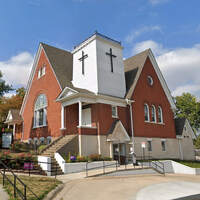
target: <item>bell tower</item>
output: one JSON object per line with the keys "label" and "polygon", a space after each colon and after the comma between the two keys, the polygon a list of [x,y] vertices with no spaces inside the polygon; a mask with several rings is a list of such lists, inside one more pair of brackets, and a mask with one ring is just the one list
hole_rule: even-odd
{"label": "bell tower", "polygon": [[101,34],[95,33],[79,45],[72,51],[73,55],[73,85],[76,87],[83,88],[91,91],[97,94],[101,94],[123,98],[125,95],[125,90],[126,92],[124,69],[122,53],[123,48],[120,42],[116,41]]}

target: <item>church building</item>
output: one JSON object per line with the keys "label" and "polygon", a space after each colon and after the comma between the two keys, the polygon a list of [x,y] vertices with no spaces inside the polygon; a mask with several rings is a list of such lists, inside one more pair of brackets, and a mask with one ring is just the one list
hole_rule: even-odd
{"label": "church building", "polygon": [[156,158],[161,158],[194,159],[194,150],[193,143],[194,133],[188,121],[184,119],[177,119],[175,115],[176,107],[167,85],[159,68],[152,51],[148,49],[134,56],[127,59],[123,59],[123,48],[121,43],[99,33],[95,33],[75,47],[72,52],[64,50],[42,43],[40,43],[34,62],[28,83],[25,97],[20,112],[23,122],[23,131],[21,135],[21,140],[25,141],[43,138],[50,138],[55,141],[64,136],[73,135],[78,139],[73,148],[81,155],[85,156],[93,154],[99,154],[114,158],[119,155],[122,157],[128,155],[134,151],[137,156],[141,156],[143,152]]}

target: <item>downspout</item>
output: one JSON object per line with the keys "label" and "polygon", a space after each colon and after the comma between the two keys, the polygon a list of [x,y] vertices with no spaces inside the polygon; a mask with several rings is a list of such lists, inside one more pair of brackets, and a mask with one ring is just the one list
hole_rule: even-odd
{"label": "downspout", "polygon": [[130,113],[131,128],[132,140],[132,158],[134,165],[136,162],[136,158],[134,144],[134,133],[133,120],[132,105],[133,102],[136,102],[133,100],[126,99],[127,104],[129,105]]}

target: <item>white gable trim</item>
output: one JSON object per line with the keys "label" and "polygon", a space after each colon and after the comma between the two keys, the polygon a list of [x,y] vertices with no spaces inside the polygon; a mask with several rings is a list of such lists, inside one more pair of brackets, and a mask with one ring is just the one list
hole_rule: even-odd
{"label": "white gable trim", "polygon": [[[163,89],[170,104],[173,111],[177,110],[176,109],[176,106],[171,95],[171,93],[162,74],[157,63],[155,58],[150,48],[148,51],[148,54],[146,58],[149,57],[155,71],[157,75]],[[130,93],[129,91],[127,97],[130,98],[133,93],[138,81],[144,67],[146,60],[145,61],[142,67],[138,69],[140,70],[137,74],[134,82],[132,87],[130,89]]]}
{"label": "white gable trim", "polygon": [[130,138],[126,130],[120,120],[119,122],[118,120],[117,124],[114,129],[112,134],[111,134],[110,138],[107,138],[107,141],[111,141],[116,142],[119,140],[115,140],[113,137],[115,136],[115,132],[118,127],[120,126],[122,129],[125,139],[122,141],[119,142],[126,142],[130,141]]}
{"label": "white gable trim", "polygon": [[13,119],[11,111],[9,110],[6,120],[6,122],[10,121],[10,116],[11,118],[12,119]]}
{"label": "white gable trim", "polygon": [[[68,87],[65,87],[64,89],[59,96],[58,96],[56,101],[61,101],[70,96],[74,95],[78,93],[77,91]],[[68,91],[71,91],[73,93],[69,95],[64,94]]]}
{"label": "white gable trim", "polygon": [[36,68],[37,67],[40,56],[42,49],[42,45],[40,44],[36,55],[34,61],[31,72],[31,74],[30,74],[27,86],[25,96],[23,100],[23,101],[20,111],[20,115],[22,115],[24,111],[24,107],[25,107],[27,100],[30,90],[33,79],[35,74]]}
{"label": "white gable trim", "polygon": [[42,50],[44,51],[46,58],[55,77],[62,92],[62,90],[61,86],[54,71],[52,66],[46,53],[43,47],[42,48],[42,44],[40,43],[37,53],[35,57],[31,72],[31,74],[30,74],[26,90],[25,97],[24,97],[22,105],[20,111],[20,115],[22,115],[24,111],[24,108],[26,104],[30,90],[34,76],[35,76],[36,69],[38,65],[38,63]]}
{"label": "white gable trim", "polygon": [[191,135],[192,139],[196,139],[196,136],[187,118],[185,124],[185,125],[187,129],[188,131],[189,129],[189,134]]}
{"label": "white gable trim", "polygon": [[171,93],[163,76],[158,65],[154,56],[151,50],[149,50],[149,57],[151,61],[155,71],[156,72],[161,84],[164,91],[171,106],[172,110],[176,110],[176,106],[171,95]]}

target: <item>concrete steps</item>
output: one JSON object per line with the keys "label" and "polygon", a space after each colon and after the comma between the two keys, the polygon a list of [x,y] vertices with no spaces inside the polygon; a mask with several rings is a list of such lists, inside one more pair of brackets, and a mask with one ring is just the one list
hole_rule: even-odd
{"label": "concrete steps", "polygon": [[51,174],[52,176],[56,175],[60,175],[63,174],[63,173],[59,165],[54,157],[54,153],[55,153],[65,145],[66,145],[76,137],[78,136],[76,135],[66,135],[59,138],[51,144],[42,152],[41,156],[44,156],[51,157],[51,163],[52,161],[51,168]]}
{"label": "concrete steps", "polygon": [[77,136],[75,135],[67,135],[63,137],[48,148],[40,155],[42,155],[46,156],[47,155],[51,155],[51,157],[53,157],[55,152],[56,152],[61,148],[68,143],[75,137]]}

